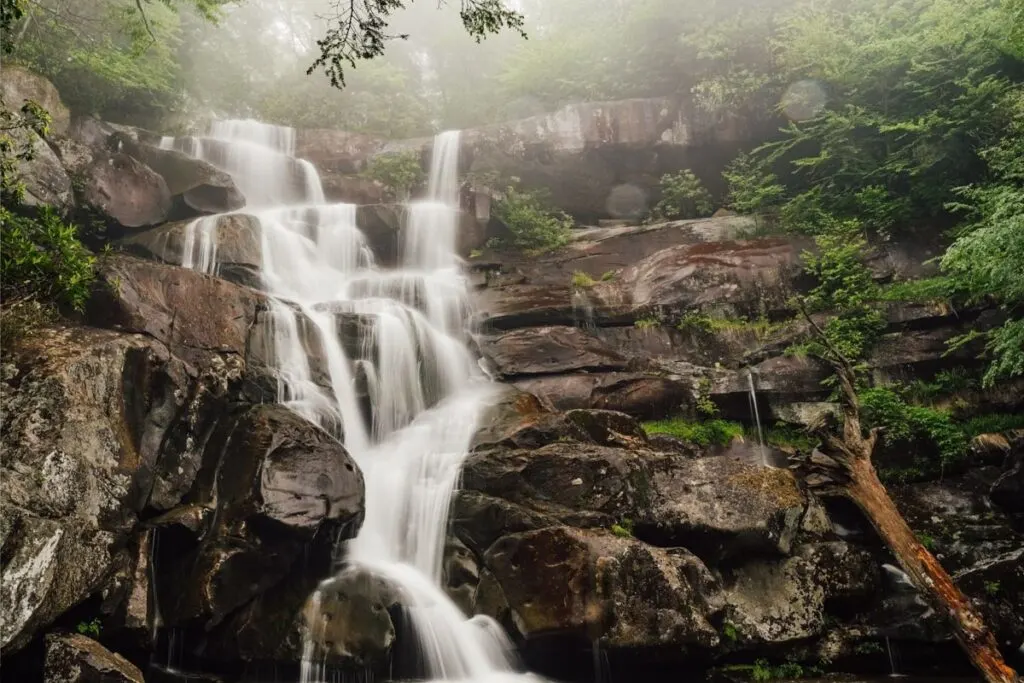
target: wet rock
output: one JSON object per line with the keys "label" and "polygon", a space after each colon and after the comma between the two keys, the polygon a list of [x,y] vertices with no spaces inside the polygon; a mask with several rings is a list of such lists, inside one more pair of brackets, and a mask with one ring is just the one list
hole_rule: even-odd
{"label": "wet rock", "polygon": [[381,149],[385,141],[360,133],[319,129],[301,129],[296,132],[296,156],[311,161],[324,174],[338,173],[343,174],[355,174],[364,170],[367,160]]}
{"label": "wet rock", "polygon": [[77,634],[49,634],[46,639],[46,653],[44,683],[144,683],[142,671],[121,656],[111,652],[95,641],[83,635]]}
{"label": "wet rock", "polygon": [[719,637],[708,621],[719,600],[717,583],[699,559],[681,549],[663,550],[650,547],[632,539],[620,538],[606,532],[556,527],[502,537],[486,554],[485,563],[507,601],[516,630],[525,638],[551,632],[568,633],[575,632],[614,648],[655,648],[715,644]]}
{"label": "wet rock", "polygon": [[610,525],[624,518],[636,518],[648,514],[652,493],[649,476],[642,456],[626,450],[571,442],[557,442],[532,450],[514,451],[492,450],[471,455],[464,465],[463,484],[466,489],[500,497],[540,513],[560,519],[565,523],[588,527]]}
{"label": "wet rock", "polygon": [[329,172],[324,173],[321,166],[317,165],[321,172],[321,181],[326,200],[330,202],[338,202],[351,203],[359,205],[374,204],[380,204],[387,201],[386,190],[383,185],[371,179],[362,176]]}
{"label": "wet rock", "polygon": [[240,359],[245,358],[250,328],[255,321],[257,310],[265,306],[265,297],[259,293],[198,272],[122,255],[115,255],[104,260],[99,269],[101,284],[90,302],[87,313],[92,323],[146,334],[166,344],[185,359],[210,352],[233,354]]}
{"label": "wet rock", "polygon": [[158,224],[168,220],[172,206],[171,194],[163,177],[128,154],[121,153],[105,154],[97,156],[91,165],[85,170],[81,195],[86,204],[106,217],[112,227],[124,231]]}
{"label": "wet rock", "polygon": [[648,442],[647,435],[637,421],[627,414],[615,411],[603,410],[573,410],[566,413],[566,418],[583,429],[594,442],[600,445],[625,448],[645,446]]}
{"label": "wet rock", "polygon": [[50,115],[50,129],[52,133],[63,135],[67,132],[70,122],[70,114],[68,109],[63,103],[55,86],[45,78],[23,67],[8,63],[4,67],[4,76],[0,85],[0,95],[8,108],[17,111],[28,101],[35,102]]}
{"label": "wet rock", "polygon": [[133,142],[124,134],[118,138],[124,142],[123,150],[164,177],[170,195],[179,206],[179,214],[190,214],[194,215],[224,213],[240,209],[246,204],[246,200],[229,175],[208,163],[175,150],[166,150],[150,145]]}
{"label": "wet rock", "polygon": [[1015,430],[1003,436],[1008,447],[1005,456],[1007,464],[992,485],[989,494],[994,503],[1010,513],[1024,513],[1024,430]]}
{"label": "wet rock", "polygon": [[482,352],[500,377],[511,378],[527,375],[542,375],[567,372],[623,370],[626,366],[626,358],[576,327],[538,327],[510,331],[481,341]]}
{"label": "wet rock", "polygon": [[560,410],[590,408],[622,412],[639,419],[656,419],[686,411],[686,406],[692,403],[692,383],[680,377],[665,377],[639,373],[610,372],[606,373],[583,373],[533,377],[516,380],[515,387],[538,396]]}
{"label": "wet rock", "polygon": [[650,469],[651,505],[649,514],[637,520],[636,533],[641,538],[657,539],[658,544],[686,547],[708,561],[715,562],[731,557],[744,557],[753,553],[786,554],[790,552],[806,507],[806,500],[789,470],[765,467],[748,459],[727,455],[686,460],[673,455],[647,457],[647,465]]}
{"label": "wet rock", "polygon": [[[231,269],[259,272],[262,263],[261,228],[258,218],[245,214],[233,214],[205,219],[193,228],[192,263],[201,263],[200,245],[206,238],[216,245],[216,262],[221,275],[229,279]],[[188,238],[189,227],[194,221],[179,221],[143,231],[136,232],[119,241],[119,246],[139,256],[181,266],[186,259],[185,249]],[[208,234],[208,238],[201,237],[204,232]]]}
{"label": "wet rock", "polygon": [[457,538],[449,536],[446,541],[443,564],[443,586],[447,594],[463,612],[469,614],[473,613],[474,597],[480,581],[479,569],[475,555],[464,543]]}
{"label": "wet rock", "polygon": [[742,241],[728,241],[671,247],[657,252],[624,272],[621,277],[621,287],[629,293],[631,303],[636,307],[654,306],[678,309],[693,309],[708,306],[734,317],[744,315],[756,317],[766,311],[788,310],[787,302],[793,292],[792,281],[800,269],[800,247],[792,241],[783,239],[761,239]]}
{"label": "wet rock", "polygon": [[140,512],[150,506],[173,505],[191,487],[206,439],[206,421],[216,416],[225,394],[230,370],[211,367],[201,375],[170,355],[162,344],[146,337],[85,328],[43,330],[15,354],[18,370],[7,378],[3,393],[3,420],[0,431],[5,448],[2,477],[5,512],[2,518],[3,592],[9,616],[0,628],[4,650],[16,651],[36,632],[101,587]]}
{"label": "wet rock", "polygon": [[[165,619],[169,625],[185,625],[196,620],[207,625],[217,625],[238,608],[278,586],[301,565],[303,555],[315,540],[320,553],[328,555],[334,541],[354,537],[363,518],[363,477],[341,444],[321,429],[280,405],[261,405],[250,408],[219,427],[211,442],[223,443],[222,452],[199,473],[193,494],[200,503],[218,506],[217,522],[194,551],[174,558],[173,582],[161,584],[161,596],[165,601]],[[279,619],[297,614],[304,597],[285,591],[279,606]]]}
{"label": "wet rock", "polygon": [[486,409],[479,420],[479,427],[471,443],[471,451],[478,451],[497,446],[524,448],[533,448],[562,439],[584,441],[590,440],[584,431],[561,415],[554,412],[534,395],[509,387],[503,389]]}
{"label": "wet rock", "polygon": [[460,490],[453,500],[451,512],[452,528],[457,537],[478,556],[482,557],[488,548],[502,535],[539,529],[559,525],[559,520],[553,516],[536,511],[501,498],[469,490]]}
{"label": "wet rock", "polygon": [[306,605],[304,613],[305,628],[321,654],[330,662],[354,663],[364,665],[385,660],[396,638],[395,627],[388,610],[398,603],[397,595],[386,581],[358,568],[351,568],[324,583]]}
{"label": "wet rock", "polygon": [[841,542],[799,546],[794,552],[794,556],[781,561],[769,559],[748,562],[731,574],[724,587],[726,621],[733,626],[739,643],[773,644],[808,638],[824,633],[826,625],[826,604],[833,600],[867,599],[879,588],[880,580],[877,564],[871,554]]}

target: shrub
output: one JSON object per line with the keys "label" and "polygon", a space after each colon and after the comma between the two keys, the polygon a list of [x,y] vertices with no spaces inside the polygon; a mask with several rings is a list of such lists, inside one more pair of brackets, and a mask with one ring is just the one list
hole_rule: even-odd
{"label": "shrub", "polygon": [[546,206],[538,194],[509,187],[502,198],[493,205],[494,215],[508,227],[508,237],[493,239],[491,245],[500,248],[510,248],[533,253],[542,253],[565,245],[569,240],[573,223],[571,218],[564,213],[552,210]]}
{"label": "shrub", "polygon": [[632,519],[628,518],[624,518],[619,522],[612,525],[611,532],[616,536],[622,538],[632,538],[634,534],[634,523]]}
{"label": "shrub", "polygon": [[422,185],[426,177],[418,156],[413,152],[403,152],[382,154],[372,158],[363,173],[364,176],[379,182],[392,191],[399,200],[404,201],[408,199],[414,189]]}
{"label": "shrub", "polygon": [[654,216],[659,218],[674,219],[686,219],[702,217],[710,215],[714,209],[713,200],[710,194],[692,171],[687,168],[676,173],[663,175],[660,182],[661,199],[654,209]]}
{"label": "shrub", "polygon": [[598,283],[588,274],[582,271],[573,271],[571,278],[571,284],[572,288],[577,290],[590,288]]}
{"label": "shrub", "polygon": [[28,299],[50,302],[78,311],[82,310],[89,296],[94,278],[94,256],[79,242],[77,227],[63,221],[56,211],[45,206],[36,218],[23,217],[0,208],[0,289],[6,302]]}

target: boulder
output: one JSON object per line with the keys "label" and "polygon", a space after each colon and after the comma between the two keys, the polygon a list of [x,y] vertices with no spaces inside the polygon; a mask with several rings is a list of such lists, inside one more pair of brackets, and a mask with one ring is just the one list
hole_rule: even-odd
{"label": "boulder", "polygon": [[993,502],[1009,513],[1024,514],[1024,430],[1013,430],[1002,437],[1006,440],[1006,465],[1003,471],[992,484],[989,495]]}
{"label": "boulder", "polygon": [[[210,268],[222,278],[247,286],[259,287],[262,262],[262,225],[256,216],[241,213],[171,223],[131,234],[120,240],[118,244],[127,251],[145,258],[162,261],[172,265],[182,265],[187,262],[197,267],[203,263],[203,248],[211,248],[215,259]],[[191,253],[185,253],[190,244]]]}
{"label": "boulder", "polygon": [[465,489],[499,497],[543,514],[580,526],[609,526],[623,519],[644,519],[649,517],[654,495],[646,465],[646,453],[566,440],[548,444],[534,450],[493,450],[472,454],[464,464],[463,483]]}
{"label": "boulder", "polygon": [[781,561],[770,559],[754,560],[731,572],[724,585],[725,621],[732,625],[738,645],[780,644],[822,635],[826,627],[826,604],[831,601],[868,600],[879,588],[881,579],[877,562],[870,553],[841,542],[832,542],[797,547],[793,556]]}
{"label": "boulder", "polygon": [[324,172],[322,166],[318,165],[318,169],[321,173],[321,182],[326,200],[330,202],[340,202],[361,205],[381,204],[387,201],[387,193],[383,185],[371,179],[358,175]]}
{"label": "boulder", "polygon": [[650,474],[649,504],[647,515],[635,519],[637,537],[655,540],[658,545],[686,547],[710,562],[755,554],[784,555],[791,552],[807,504],[805,496],[788,470],[765,467],[740,456],[726,455],[691,459],[665,454],[645,458]]}
{"label": "boulder", "polygon": [[224,213],[241,209],[246,203],[245,198],[236,186],[230,175],[209,163],[175,150],[167,150],[145,144],[133,142],[126,136],[120,134],[117,138],[123,141],[123,150],[162,176],[173,199],[179,206],[178,213],[195,215]]}
{"label": "boulder", "polygon": [[61,160],[46,142],[34,131],[14,131],[12,136],[15,145],[19,147],[32,148],[31,158],[17,162],[17,175],[25,190],[23,200],[26,205],[34,207],[51,206],[64,215],[68,214],[74,206],[74,199],[71,179]]}
{"label": "boulder", "polygon": [[[165,623],[185,627],[196,620],[208,630],[236,610],[275,587],[281,587],[286,577],[301,568],[303,553],[320,553],[328,557],[334,541],[354,537],[363,517],[363,477],[341,444],[321,429],[280,405],[257,405],[220,424],[211,442],[222,445],[218,459],[199,473],[193,493],[196,502],[219,509],[214,524],[198,547],[171,560],[175,567],[164,576],[160,589]],[[287,592],[292,601],[281,600],[275,619],[292,623],[306,597]],[[305,550],[315,541],[318,550]]]}
{"label": "boulder", "polygon": [[49,634],[46,639],[46,650],[43,683],[144,683],[143,674],[137,667],[120,655],[110,652],[99,643],[83,635],[77,634]]}
{"label": "boulder", "polygon": [[228,363],[212,364],[199,373],[171,355],[161,342],[143,336],[84,328],[42,330],[14,354],[17,363],[4,378],[2,437],[5,447],[2,496],[5,504],[0,526],[3,557],[3,600],[9,615],[0,627],[0,642],[6,651],[15,652],[39,630],[102,586],[141,511],[172,506],[188,491],[199,468],[209,424],[223,407],[235,369]]}
{"label": "boulder", "polygon": [[82,192],[82,200],[93,209],[105,216],[112,226],[120,230],[127,230],[159,224],[169,217],[172,207],[171,194],[163,177],[128,154],[116,152],[99,154],[84,172]]}
{"label": "boulder", "polygon": [[63,103],[55,86],[45,78],[23,67],[7,63],[3,69],[3,78],[0,84],[0,96],[7,107],[14,111],[20,110],[27,100],[34,102],[47,112],[51,118],[50,131],[61,136],[68,131],[70,120],[70,112]]}
{"label": "boulder", "polygon": [[320,129],[301,129],[296,131],[296,156],[311,161],[322,174],[355,174],[364,170],[367,160],[384,146],[383,141],[361,133]]}
{"label": "boulder", "polygon": [[92,323],[146,334],[166,344],[185,359],[213,352],[231,354],[240,359],[246,358],[250,331],[256,319],[256,313],[267,305],[265,297],[258,292],[194,271],[118,254],[105,258],[99,268],[100,285],[87,308],[87,316]]}
{"label": "boulder", "polygon": [[491,404],[483,412],[478,422],[479,426],[471,442],[471,451],[481,451],[496,447],[534,448],[563,439],[583,441],[589,440],[584,431],[561,415],[557,414],[535,396],[511,387],[503,387],[494,397]]}
{"label": "boulder", "polygon": [[[565,527],[556,527],[509,535],[498,540],[485,555],[484,563],[495,581],[480,587],[487,591],[499,586],[517,633],[526,638],[553,632],[579,634],[610,648],[676,649],[694,645],[706,647],[718,643],[718,634],[709,621],[720,601],[716,580],[698,558],[682,549],[659,549],[603,531],[586,531]],[[478,607],[502,603],[478,592]]]}

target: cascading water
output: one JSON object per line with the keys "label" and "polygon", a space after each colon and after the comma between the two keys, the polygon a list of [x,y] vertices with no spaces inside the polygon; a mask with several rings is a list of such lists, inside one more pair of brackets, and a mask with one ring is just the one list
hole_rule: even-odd
{"label": "cascading water", "polygon": [[[200,157],[232,174],[260,225],[261,279],[273,299],[268,318],[278,379],[278,400],[340,438],[364,471],[367,514],[359,536],[348,544],[346,563],[385,579],[401,596],[423,663],[422,677],[437,680],[493,681],[534,677],[511,672],[509,640],[495,622],[478,617],[468,620],[440,588],[449,505],[481,411],[494,391],[466,346],[468,302],[466,284],[457,255],[459,132],[445,132],[436,137],[427,199],[410,204],[399,268],[381,269],[357,225],[354,205],[326,204],[315,168],[294,158],[295,132],[251,121],[216,122],[206,138],[165,139],[161,144]],[[206,272],[217,272],[218,216],[199,219],[187,227],[182,264]],[[315,641],[322,599],[319,590],[306,610],[312,617],[304,653],[301,683],[321,683],[326,665]]]}

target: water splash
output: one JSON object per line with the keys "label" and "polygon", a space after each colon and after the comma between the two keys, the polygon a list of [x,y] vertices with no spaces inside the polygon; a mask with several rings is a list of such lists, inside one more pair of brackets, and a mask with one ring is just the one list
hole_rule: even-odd
{"label": "water splash", "polygon": [[[384,579],[400,597],[421,655],[423,679],[496,683],[538,678],[512,672],[511,644],[501,627],[485,617],[466,618],[440,587],[449,507],[480,413],[496,393],[468,349],[468,288],[456,250],[459,209],[458,132],[441,133],[435,140],[427,200],[409,205],[399,269],[381,269],[357,223],[355,205],[325,203],[315,167],[295,159],[295,132],[249,120],[214,123],[207,137],[164,140],[160,146],[182,150],[230,172],[248,200],[247,210],[259,223],[260,279],[272,298],[263,323],[278,384],[277,400],[340,438],[363,470],[366,488],[365,520],[357,538],[347,544],[347,564]],[[207,273],[218,272],[218,217],[207,217],[188,225],[182,263]],[[307,606],[310,624],[303,650],[302,683],[321,683],[332,677],[317,639],[317,624],[322,622],[322,593],[319,589]]]}

